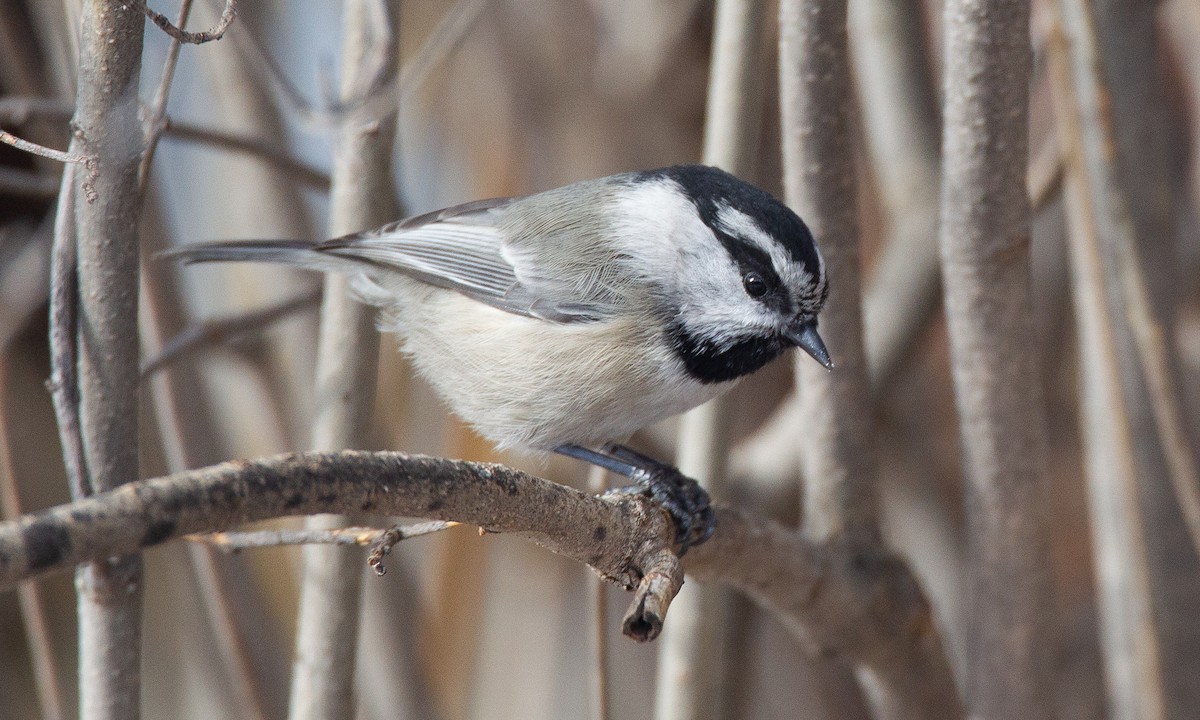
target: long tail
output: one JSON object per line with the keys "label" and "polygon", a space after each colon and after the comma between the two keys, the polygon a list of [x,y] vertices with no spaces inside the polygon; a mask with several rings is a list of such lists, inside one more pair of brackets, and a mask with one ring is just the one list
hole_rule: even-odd
{"label": "long tail", "polygon": [[353,257],[324,251],[321,244],[300,240],[249,240],[245,241],[226,241],[186,245],[172,248],[159,253],[160,257],[178,260],[188,264],[216,262],[258,262],[290,265],[323,272],[349,271],[355,268],[361,268],[364,261]]}

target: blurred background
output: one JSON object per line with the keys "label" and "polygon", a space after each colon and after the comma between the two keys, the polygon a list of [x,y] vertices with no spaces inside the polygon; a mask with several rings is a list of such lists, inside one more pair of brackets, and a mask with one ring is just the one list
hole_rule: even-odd
{"label": "blurred background", "polygon": [[[144,381],[141,402],[142,475],[308,448],[312,421],[320,276],[265,266],[176,267],[153,256],[170,245],[233,238],[324,238],[329,221],[329,178],[338,135],[342,5],[320,0],[245,2],[222,41],[182,48],[166,111],[169,123],[153,161],[142,221],[142,355],[147,362],[182,332],[204,337]],[[700,0],[390,0],[400,67],[393,172],[398,203],[410,215],[477,198],[525,194],[590,177],[702,159],[715,4]],[[959,440],[937,269],[941,14],[938,0],[850,0],[850,31],[867,348],[885,530],[889,544],[909,561],[930,597],[952,664],[964,658],[961,593],[966,566]],[[461,527],[403,543],[390,556],[387,576],[365,578],[357,681],[360,718],[577,718],[589,716],[594,672],[587,569],[522,541]],[[1032,233],[1035,377],[1046,410],[1053,622],[1055,710],[1061,719],[1117,717],[1108,706],[1097,578],[1098,512],[1082,438],[1081,351],[1073,302],[1060,130],[1062,33],[1053,2],[1034,1],[1029,188],[1034,212]],[[1096,6],[1117,135],[1113,152],[1126,181],[1152,300],[1164,326],[1190,428],[1195,427],[1200,375],[1200,243],[1196,243],[1197,113],[1200,109],[1200,2],[1098,0]],[[143,702],[146,718],[277,718],[286,715],[301,557],[293,547],[251,550],[230,556],[175,542],[147,553]],[[47,301],[51,233],[61,167],[0,144],[0,456],[7,514],[42,508],[69,500],[49,392]],[[1200,704],[1200,566],[1171,484],[1143,388],[1127,396],[1146,587],[1169,717],[1189,717]],[[78,8],[73,0],[0,0],[0,128],[48,146],[66,148],[73,102]],[[0,719],[77,715],[75,595],[70,577],[59,575],[0,597]],[[744,602],[720,634],[726,652],[711,717],[848,717],[801,644],[772,617]],[[790,357],[742,383],[733,399],[731,478],[720,498],[793,524],[800,513]],[[585,487],[585,470],[566,460],[498,455],[446,412],[385,335],[380,346],[378,391],[366,449],[391,449],[509,463],[559,482]],[[775,4],[758,3],[754,78],[740,114],[754,149],[742,177],[782,196]],[[649,717],[655,693],[657,645],[637,645],[619,635],[625,594],[611,588],[607,611],[612,718]],[[169,37],[147,23],[141,94],[148,103],[169,53]],[[647,429],[635,442],[663,458],[674,454],[674,425]],[[188,28],[214,26],[222,3],[198,1]]]}

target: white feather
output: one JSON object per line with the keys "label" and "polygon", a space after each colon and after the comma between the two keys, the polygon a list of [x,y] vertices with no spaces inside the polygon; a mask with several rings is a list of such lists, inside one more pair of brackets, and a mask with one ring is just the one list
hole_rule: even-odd
{"label": "white feather", "polygon": [[403,350],[456,413],[500,448],[526,447],[549,450],[567,442],[588,447],[626,438],[638,429],[701,404],[728,389],[733,383],[702,384],[687,375],[665,340],[660,326],[648,317],[630,316],[585,323],[553,323],[510,313],[477,302],[455,292],[424,285],[398,275],[359,280],[359,290],[373,302],[386,299],[382,328],[400,334]]}

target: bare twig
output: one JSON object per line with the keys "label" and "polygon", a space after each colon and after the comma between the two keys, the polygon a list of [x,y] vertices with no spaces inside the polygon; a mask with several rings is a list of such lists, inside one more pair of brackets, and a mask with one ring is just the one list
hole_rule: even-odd
{"label": "bare twig", "polygon": [[262,331],[265,327],[315,305],[321,296],[321,290],[313,290],[251,312],[203,321],[189,327],[165,342],[157,354],[142,364],[141,371],[143,380],[186,356],[202,349],[236,341],[250,334]]}
{"label": "bare twig", "polygon": [[[18,600],[31,660],[42,720],[65,720],[61,686],[54,658],[53,646],[39,585],[33,582],[21,582],[17,588]],[[0,518],[11,520],[17,518],[21,512],[20,501],[12,462],[7,421],[7,362],[0,353]]]}
{"label": "bare twig", "polygon": [[308,165],[284,151],[278,149],[269,143],[253,138],[188,124],[178,123],[166,117],[165,135],[170,138],[183,141],[207,144],[219,148],[253,157],[276,167],[297,182],[317,190],[328,190],[330,183],[328,175],[321,171]]}
{"label": "bare twig", "polygon": [[854,77],[863,111],[860,115],[879,195],[885,211],[887,226],[882,246],[869,274],[865,277],[862,307],[866,354],[873,392],[881,395],[936,315],[942,301],[937,241],[940,159],[938,99],[929,65],[923,6],[916,0],[895,0],[888,2],[850,0],[848,18]]}
{"label": "bare twig", "polygon": [[403,540],[441,531],[458,525],[460,523],[445,521],[433,521],[407,526],[394,526],[381,532],[378,537],[370,545],[367,563],[380,577],[386,574],[386,568],[383,563],[383,558],[390,553],[393,547]]}
{"label": "bare twig", "polygon": [[1028,158],[1029,4],[1020,0],[951,0],[945,4],[945,105],[941,245],[945,301],[964,460],[969,563],[966,630],[967,664],[964,674],[968,708],[975,717],[1037,719],[1052,715],[1050,660],[1055,649],[1051,599],[1046,560],[1050,553],[1045,522],[1045,419],[1038,386],[1029,293],[1030,208],[1025,179]]}
{"label": "bare twig", "polygon": [[1047,46],[1056,105],[1055,113],[1065,161],[1065,195],[1070,223],[1070,255],[1081,356],[1081,411],[1099,610],[1107,689],[1114,718],[1154,720],[1165,717],[1165,698],[1147,557],[1147,532],[1138,500],[1136,463],[1126,404],[1122,389],[1112,313],[1106,301],[1095,214],[1084,161],[1075,93],[1065,39],[1060,32],[1053,31]]}
{"label": "bare twig", "polygon": [[[147,127],[145,145],[138,173],[139,184],[143,198],[149,174],[158,144],[166,128],[166,109],[183,40],[173,35],[155,95],[149,107],[145,121]],[[181,0],[178,23],[179,29],[184,27],[191,12],[192,0]],[[152,12],[146,7],[147,14]]]}
{"label": "bare twig", "polygon": [[[611,720],[612,713],[609,695],[610,684],[608,638],[608,614],[607,587],[601,577],[589,572],[587,589],[589,596],[589,605],[588,610],[592,623],[591,634],[593,659],[590,685],[592,692],[589,716],[592,720]],[[588,490],[594,494],[601,494],[607,490],[608,474],[602,467],[591,467],[588,476]]]}
{"label": "bare twig", "polygon": [[[385,453],[343,452],[280,456],[258,461],[238,461],[137,484],[0,526],[0,588],[8,586],[34,572],[64,568],[104,547],[103,554],[116,554],[115,546],[143,547],[183,535],[214,530],[241,523],[289,515],[358,512],[449,520],[457,518],[493,532],[514,532],[571,557],[596,559],[594,566],[611,579],[631,589],[638,586],[653,558],[656,568],[661,561],[657,552],[674,541],[668,516],[650,506],[644,498],[624,493],[597,498],[499,466]],[[25,521],[34,523],[34,530],[22,529]]]}
{"label": "bare twig", "polygon": [[68,483],[73,497],[78,498],[88,494],[89,486],[79,416],[79,394],[76,358],[78,294],[76,234],[74,212],[76,183],[72,165],[64,172],[56,215],[51,256],[51,290],[49,306],[51,373],[47,384],[54,406]]}
{"label": "bare twig", "polygon": [[95,158],[81,153],[54,150],[17,137],[6,131],[0,129],[0,141],[25,152],[64,163],[82,164],[94,173],[95,169]]}
{"label": "bare twig", "polygon": [[459,523],[443,521],[431,521],[404,526],[396,526],[385,529],[366,527],[348,527],[329,530],[290,530],[226,531],[182,536],[184,540],[207,545],[226,553],[234,553],[249,549],[315,544],[327,544],[345,546],[369,547],[386,538],[393,546],[403,540],[441,531],[458,525]]}
{"label": "bare twig", "polygon": [[[360,621],[362,562],[354,551],[332,546],[311,546],[304,548],[304,566],[289,713],[290,720],[332,720],[353,714],[353,688]],[[374,311],[351,298],[348,276],[326,276],[317,359],[317,403],[311,446],[319,451],[361,447],[370,442],[370,422],[375,396],[379,340]],[[346,116],[339,134],[332,179],[329,236],[333,237],[386,223],[399,215],[391,173],[397,107],[384,109],[378,122],[364,123]],[[392,17],[382,0],[355,0],[344,7],[342,99],[378,87],[393,78],[398,61]],[[348,517],[320,517],[307,520],[308,529],[325,529],[351,523]],[[383,32],[372,15],[383,14]],[[379,572],[381,558],[371,565]]]}
{"label": "bare twig", "polygon": [[[318,190],[327,190],[329,186],[329,176],[319,170],[311,167],[264,141],[219,130],[175,121],[165,115],[162,119],[163,133],[170,138],[187,142],[203,143],[256,158],[273,165],[289,175],[298,182]],[[55,99],[27,97],[0,97],[0,122],[23,124],[34,118],[44,118],[67,121],[75,110],[71,103]]]}
{"label": "bare twig", "polygon": [[[610,580],[629,589],[646,584],[635,605],[657,611],[671,590],[669,560],[662,552],[673,542],[674,528],[667,515],[640,496],[623,493],[595,497],[500,466],[404,455],[347,451],[342,453],[288,455],[252,461],[238,461],[141,482],[0,525],[0,587],[74,564],[155,545],[177,537],[280,516],[325,512],[363,512],[451,520],[524,537],[553,551],[586,562]],[[708,542],[689,551],[685,568],[697,581],[726,583],[751,595],[800,635],[859,664],[871,687],[908,707],[923,710],[922,718],[959,718],[951,677],[941,658],[927,607],[910,575],[897,560],[886,555],[851,552],[845,546],[813,543],[782,527],[718,505],[718,530]],[[633,613],[630,625],[653,627],[656,620]],[[881,717],[898,717],[889,710]]]}
{"label": "bare twig", "polygon": [[99,172],[97,157],[89,154],[67,151],[60,151],[45,147],[22,139],[0,129],[0,141],[23,151],[63,163],[84,165],[88,172],[88,179],[81,184],[84,196],[90,204],[96,201],[97,195],[94,184]]}
{"label": "bare twig", "polygon": [[[178,27],[172,24],[166,16],[151,9],[144,0],[136,0],[145,14],[150,20],[178,43],[201,44],[221,39],[229,28],[237,15],[237,0],[227,0],[217,25],[208,30],[199,32],[189,32],[181,29],[186,21],[181,19]],[[186,18],[186,10],[180,14]]]}
{"label": "bare twig", "polygon": [[272,80],[287,105],[300,114],[309,122],[324,125],[339,124],[344,121],[369,122],[393,110],[408,99],[418,89],[434,68],[457,49],[475,25],[490,0],[459,0],[448,11],[414,56],[392,81],[379,87],[377,92],[317,107],[305,99],[273,57],[266,52],[262,44],[256,41],[249,44],[263,66],[268,70]]}
{"label": "bare twig", "polygon": [[286,152],[260,140],[210,128],[176,122],[167,118],[166,137],[192,143],[202,143],[233,152],[256,158],[261,161],[271,164],[301,184],[320,191],[329,190],[329,176]]}
{"label": "bare twig", "polygon": [[[1114,243],[1114,273],[1123,295],[1127,321],[1133,332],[1135,346],[1145,379],[1162,450],[1167,462],[1170,480],[1194,548],[1200,554],[1200,478],[1194,448],[1188,435],[1181,399],[1181,384],[1176,375],[1163,323],[1152,305],[1148,283],[1142,263],[1137,254],[1136,232],[1130,223],[1123,242]],[[1109,192],[1119,192],[1112,185],[1104,189]],[[1115,198],[1109,198],[1115,206],[1121,202]],[[1119,218],[1106,217],[1115,221]]]}
{"label": "bare twig", "polygon": [[[831,373],[801,355],[795,359],[796,384],[801,396],[795,428],[804,428],[796,439],[804,472],[802,533],[808,540],[844,547],[866,556],[883,553],[878,517],[877,474],[871,430],[870,383],[864,346],[855,170],[853,153],[846,0],[783,0],[779,7],[779,72],[784,191],[786,202],[803,217],[819,241],[829,277],[830,296],[821,314],[822,331],[837,366]],[[859,672],[861,687],[879,717],[908,718],[929,717],[930,708],[915,705],[888,688],[876,687]],[[948,684],[938,690],[948,701],[934,712],[938,717],[956,717],[962,714],[937,633],[931,630],[928,660],[944,667],[934,681]],[[918,297],[936,286],[936,274],[918,260],[914,271]],[[925,187],[907,188],[916,198],[896,199],[903,192],[895,187],[887,188],[897,207],[921,209],[920,193],[931,190],[928,179]],[[889,253],[908,246],[910,256],[922,256],[915,232],[889,240]],[[912,299],[913,290],[884,282],[876,286]],[[916,155],[907,168],[929,160],[920,147],[909,147],[904,151]],[[836,666],[826,665],[826,677],[835,677]],[[915,318],[928,310],[909,308]],[[907,575],[908,569],[898,565],[896,571]]]}
{"label": "bare twig", "polygon": [[[719,0],[716,4],[704,132],[703,161],[745,178],[751,174],[756,156],[766,81],[763,69],[763,34],[767,5],[756,0]],[[727,673],[724,656],[725,636],[735,626],[721,619],[729,611],[730,597],[725,588],[693,588],[676,603],[675,625],[660,647],[655,705],[655,720],[700,720],[715,717],[724,703],[722,677]],[[718,498],[725,492],[729,445],[728,423],[732,399],[724,395],[686,413],[679,422],[676,463],[683,473],[698,479],[709,492]]]}

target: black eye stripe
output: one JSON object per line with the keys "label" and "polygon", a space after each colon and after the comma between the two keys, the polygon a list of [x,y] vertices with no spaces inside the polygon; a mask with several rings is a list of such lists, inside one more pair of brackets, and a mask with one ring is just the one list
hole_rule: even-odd
{"label": "black eye stripe", "polygon": [[740,275],[744,278],[749,273],[754,272],[765,282],[767,290],[763,295],[754,299],[770,308],[784,314],[792,314],[793,302],[781,278],[774,267],[769,255],[756,245],[737,237],[715,229],[714,233],[736,264]]}

